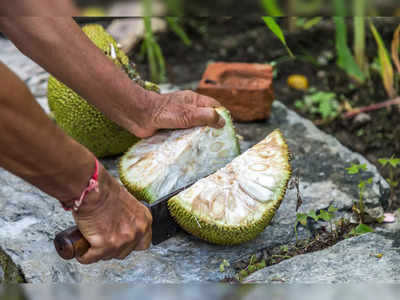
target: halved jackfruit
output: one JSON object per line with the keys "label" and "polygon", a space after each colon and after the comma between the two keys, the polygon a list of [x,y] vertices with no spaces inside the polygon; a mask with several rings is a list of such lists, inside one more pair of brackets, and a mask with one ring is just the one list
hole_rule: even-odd
{"label": "halved jackfruit", "polygon": [[214,174],[200,180],[191,187],[169,200],[168,205],[171,214],[179,225],[188,232],[200,238],[212,243],[224,245],[233,245],[249,241],[261,233],[270,222],[283,199],[291,173],[288,147],[280,130],[275,130],[266,138]]}
{"label": "halved jackfruit", "polygon": [[226,121],[225,127],[221,129],[215,129],[208,127],[197,127],[192,129],[168,131],[161,132],[150,138],[142,140],[130,148],[120,160],[119,173],[122,182],[137,199],[151,203],[172,192],[212,173],[224,166],[238,155],[240,151],[233,124],[229,113],[224,107],[215,109]]}

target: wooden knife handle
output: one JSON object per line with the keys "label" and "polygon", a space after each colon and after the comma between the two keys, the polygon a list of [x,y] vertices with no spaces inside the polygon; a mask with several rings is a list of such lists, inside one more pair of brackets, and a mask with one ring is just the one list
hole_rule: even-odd
{"label": "wooden knife handle", "polygon": [[89,242],[85,238],[76,226],[74,226],[57,234],[54,240],[54,245],[58,254],[62,258],[66,260],[70,260],[75,258],[84,254],[89,250],[90,246]]}

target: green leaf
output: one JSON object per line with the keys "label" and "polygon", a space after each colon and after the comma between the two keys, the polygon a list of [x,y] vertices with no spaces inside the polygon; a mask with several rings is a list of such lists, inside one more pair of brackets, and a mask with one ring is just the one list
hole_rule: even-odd
{"label": "green leaf", "polygon": [[308,214],[308,218],[309,217],[315,220],[316,221],[318,221],[320,217],[317,215],[316,216],[316,212],[315,210],[311,210]]}
{"label": "green leaf", "polygon": [[384,167],[389,163],[389,159],[384,158],[380,158],[379,160],[378,158],[378,162]]}
{"label": "green leaf", "polygon": [[263,19],[265,23],[268,27],[282,43],[285,47],[291,57],[295,57],[294,56],[292,52],[289,48],[286,42],[283,32],[280,27],[276,22],[273,17],[264,16]]}
{"label": "green leaf", "polygon": [[377,44],[378,48],[378,55],[381,67],[380,71],[382,79],[385,89],[387,93],[390,98],[394,98],[396,96],[396,92],[394,88],[394,72],[390,57],[383,40],[376,28],[372,22],[370,22],[370,27]]}
{"label": "green leaf", "polygon": [[297,213],[296,217],[298,222],[302,225],[305,226],[307,225],[307,219],[308,215],[304,213]]}
{"label": "green leaf", "polygon": [[225,267],[229,267],[230,265],[229,263],[225,258],[221,263],[219,267],[219,271],[222,272],[226,271],[225,270]]}
{"label": "green leaf", "polygon": [[358,165],[356,165],[352,164],[349,168],[346,168],[346,169],[349,175],[350,174],[358,174],[359,172],[359,170]]}
{"label": "green leaf", "polygon": [[222,273],[225,272],[225,266],[221,263],[219,267],[219,271]]}
{"label": "green leaf", "polygon": [[352,235],[362,235],[367,233],[374,232],[374,229],[367,225],[363,224],[360,224],[349,233]]}
{"label": "green leaf", "polygon": [[310,20],[306,21],[303,27],[306,30],[310,29],[321,22],[324,19],[321,17],[316,17],[312,18]]}
{"label": "green leaf", "polygon": [[321,210],[319,214],[320,218],[323,220],[328,222],[329,221],[332,219],[333,215],[328,212],[324,210]]}
{"label": "green leaf", "polygon": [[280,17],[283,16],[283,13],[279,7],[278,2],[277,0],[261,0],[261,4],[263,7],[265,12],[270,16],[276,17]]}
{"label": "green leaf", "polygon": [[248,268],[247,267],[249,273],[252,273],[256,271],[257,269],[255,265],[249,265]]}
{"label": "green leaf", "polygon": [[357,64],[348,46],[347,41],[347,28],[344,17],[342,4],[344,0],[335,0],[336,15],[333,19],[336,27],[336,48],[338,56],[337,62],[338,66],[345,70],[348,75],[356,80],[362,84],[366,78],[364,74]]}
{"label": "green leaf", "polygon": [[241,270],[239,273],[240,278],[243,278],[248,276],[249,275],[247,271],[245,270]]}
{"label": "green leaf", "polygon": [[304,103],[300,100],[296,100],[298,101],[295,101],[295,107],[299,109],[300,109],[304,107]]}
{"label": "green leaf", "polygon": [[391,187],[396,188],[399,184],[399,182],[397,181],[392,180],[389,178],[386,179],[389,184]]}
{"label": "green leaf", "polygon": [[389,161],[390,165],[394,168],[396,168],[399,164],[400,166],[400,158],[391,158]]}
{"label": "green leaf", "polygon": [[328,209],[328,212],[333,213],[338,211],[338,209],[332,205],[330,205]]}
{"label": "green leaf", "polygon": [[258,270],[266,267],[266,263],[264,259],[262,260],[260,261],[262,262],[257,263],[256,266]]}

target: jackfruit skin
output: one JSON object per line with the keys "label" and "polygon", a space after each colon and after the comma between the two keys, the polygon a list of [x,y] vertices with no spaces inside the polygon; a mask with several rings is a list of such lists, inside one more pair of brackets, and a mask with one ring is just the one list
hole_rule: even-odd
{"label": "jackfruit skin", "polygon": [[[70,136],[90,150],[99,158],[109,156],[118,155],[124,152],[132,145],[141,140],[110,120],[102,113],[72,90],[52,76],[50,76],[48,83],[47,97],[50,110],[57,124]],[[144,82],[129,63],[129,59],[122,50],[118,48],[116,41],[99,25],[92,24],[84,26],[82,30],[92,41],[99,48],[119,67],[123,68],[134,82],[149,90],[157,91],[158,87],[152,83]],[[111,48],[110,44],[112,44],[117,58],[111,59]]]}
{"label": "jackfruit skin", "polygon": [[[123,184],[127,189],[134,197],[140,201],[146,202],[150,204],[155,202],[160,199],[157,195],[152,194],[149,188],[142,188],[131,182],[127,178],[124,173],[122,169],[122,161],[124,157],[129,151],[129,149],[121,158],[119,162],[119,166],[118,168],[120,179]],[[240,155],[240,147],[239,142],[236,135],[235,129],[230,112],[224,107],[220,107],[215,110],[223,117],[225,121],[225,125],[229,130],[230,137],[235,141],[235,147],[234,151],[236,152],[236,156]],[[131,147],[135,147],[134,145]]]}
{"label": "jackfruit skin", "polygon": [[[179,194],[168,201],[168,207],[171,215],[178,225],[187,232],[201,239],[213,244],[224,245],[230,246],[245,243],[257,237],[270,223],[285,196],[288,183],[291,177],[290,154],[289,149],[285,141],[284,159],[288,162],[283,171],[285,174],[285,178],[281,184],[280,188],[281,190],[279,198],[274,204],[273,207],[265,212],[260,219],[255,222],[246,225],[236,226],[223,226],[215,224],[211,224],[192,214],[178,202]],[[275,132],[277,132],[284,141],[284,138],[280,130],[276,128]]]}

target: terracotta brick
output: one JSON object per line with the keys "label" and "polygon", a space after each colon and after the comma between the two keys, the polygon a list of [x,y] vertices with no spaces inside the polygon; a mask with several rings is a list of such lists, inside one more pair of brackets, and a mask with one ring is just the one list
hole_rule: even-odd
{"label": "terracotta brick", "polygon": [[219,101],[225,107],[230,110],[235,121],[242,122],[249,122],[259,120],[264,120],[269,118],[271,105],[274,99],[274,95],[272,83],[273,75],[273,69],[270,65],[260,64],[234,63],[227,63],[217,62],[208,66],[197,89],[198,93],[212,97]]}

